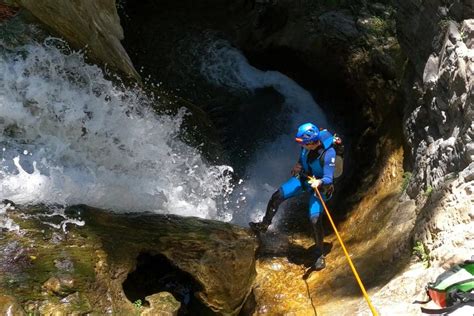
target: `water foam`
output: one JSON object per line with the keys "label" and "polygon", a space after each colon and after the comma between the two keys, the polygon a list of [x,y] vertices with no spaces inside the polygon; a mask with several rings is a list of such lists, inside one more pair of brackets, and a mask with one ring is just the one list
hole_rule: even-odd
{"label": "water foam", "polygon": [[11,231],[19,231],[19,226],[11,219],[7,216],[6,212],[15,208],[10,204],[12,203],[5,202],[1,202],[0,205],[0,230],[5,229]]}
{"label": "water foam", "polygon": [[229,220],[229,214],[219,207],[223,195],[231,191],[230,176],[231,168],[226,166],[211,166],[206,163],[198,151],[178,139],[185,111],[173,116],[155,114],[150,108],[154,100],[150,100],[138,89],[126,89],[106,79],[101,69],[96,66],[86,64],[81,53],[64,51],[65,44],[56,39],[48,38],[43,44],[32,42],[23,46],[9,49],[0,45],[0,171],[0,200],[7,199],[19,204],[58,204],[69,205],[82,203],[116,211],[148,211]]}
{"label": "water foam", "polygon": [[251,66],[243,54],[224,40],[212,40],[207,47],[201,63],[201,72],[209,82],[232,90],[252,92],[256,89],[271,87],[281,94],[285,99],[284,109],[274,122],[287,126],[280,133],[276,139],[271,141],[260,140],[261,144],[246,169],[245,181],[234,190],[234,199],[237,203],[233,206],[238,210],[234,213],[234,222],[244,224],[250,220],[255,220],[263,215],[268,200],[273,192],[285,181],[289,178],[289,171],[296,162],[299,154],[299,146],[293,141],[295,131],[300,124],[307,122],[313,122],[322,127],[328,128],[328,122],[323,111],[314,100],[311,94],[286,75],[276,71],[263,71]]}

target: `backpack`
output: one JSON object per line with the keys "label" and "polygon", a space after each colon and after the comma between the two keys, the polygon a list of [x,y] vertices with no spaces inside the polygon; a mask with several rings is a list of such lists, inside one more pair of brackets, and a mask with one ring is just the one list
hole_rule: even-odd
{"label": "backpack", "polygon": [[[342,140],[337,134],[333,134],[333,141],[332,148],[334,148],[336,153],[335,166],[333,177],[333,178],[337,178],[341,176],[343,172],[344,146]],[[322,168],[324,164],[324,157],[326,153],[327,149],[321,154],[320,159],[320,163]]]}
{"label": "backpack", "polygon": [[428,309],[421,306],[421,312],[428,314],[440,314],[450,312],[470,302],[474,302],[474,293],[472,292],[474,289],[474,255],[472,260],[468,260],[461,264],[455,266],[438,276],[434,282],[429,282],[426,287],[426,292],[429,297],[428,300],[422,302],[418,301],[414,302],[423,304],[432,301],[442,308],[438,309]]}

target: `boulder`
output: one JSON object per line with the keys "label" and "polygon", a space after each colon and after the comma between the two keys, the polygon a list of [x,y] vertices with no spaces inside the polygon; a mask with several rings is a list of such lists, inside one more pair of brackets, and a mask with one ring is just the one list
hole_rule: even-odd
{"label": "boulder", "polygon": [[156,315],[169,316],[177,316],[181,304],[174,298],[172,294],[165,292],[159,292],[161,293],[154,294],[146,297],[146,300],[149,302],[150,306],[149,308],[145,308],[143,312],[140,313],[141,316],[152,316]]}
{"label": "boulder", "polygon": [[360,36],[358,29],[356,28],[356,24],[353,16],[343,11],[330,11],[324,13],[319,16],[319,22],[321,29],[322,33],[329,38],[337,39],[343,41],[351,41]]}
{"label": "boulder", "polygon": [[104,64],[122,72],[131,77],[138,79],[140,77],[134,67],[127,53],[120,42],[124,36],[115,4],[115,0],[96,1],[92,0],[78,1],[34,0],[12,0],[17,4],[26,9],[39,20],[51,29],[56,33],[63,37],[77,49],[86,49],[92,59],[99,63]]}
{"label": "boulder", "polygon": [[[26,209],[17,208],[8,215],[19,224],[21,234],[10,230],[0,241],[0,247],[5,250],[5,258],[0,260],[0,292],[15,297],[28,313],[51,313],[55,311],[67,313],[92,313],[105,314],[108,310],[120,314],[132,314],[137,310],[136,297],[141,297],[142,303],[146,299],[150,307],[143,305],[142,311],[151,314],[161,309],[173,316],[180,306],[190,312],[211,311],[219,314],[237,315],[251,291],[256,273],[255,266],[255,252],[257,245],[255,238],[248,230],[223,222],[154,214],[118,214],[83,206],[69,208],[64,215],[68,218],[80,219],[85,222],[84,226],[69,225],[65,233],[47,224],[59,218],[48,217],[49,210],[43,207]],[[144,254],[149,258],[159,257],[168,262],[174,271],[166,274],[164,265],[151,266],[141,277],[157,283],[161,282],[170,289],[173,284],[176,293],[158,294],[165,290],[150,290],[149,283],[133,289],[144,293],[138,294],[129,291],[124,284],[131,272],[141,273],[138,258]],[[185,275],[190,284],[182,284],[180,288],[175,284],[180,282],[180,275]],[[27,219],[20,218],[23,213],[35,214]],[[178,292],[181,288],[188,292],[183,296]],[[59,233],[63,238],[56,238]]]}

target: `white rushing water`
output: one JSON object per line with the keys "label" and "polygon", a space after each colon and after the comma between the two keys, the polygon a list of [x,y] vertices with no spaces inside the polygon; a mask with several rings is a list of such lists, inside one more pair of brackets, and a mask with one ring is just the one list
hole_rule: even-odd
{"label": "white rushing water", "polygon": [[12,231],[17,231],[19,230],[19,226],[15,223],[11,219],[6,216],[6,212],[9,210],[13,210],[15,208],[9,203],[4,203],[0,202],[0,230],[3,228]]}
{"label": "white rushing water", "polygon": [[229,177],[230,167],[208,165],[197,150],[179,140],[184,111],[175,116],[157,115],[149,107],[151,102],[137,89],[124,89],[107,80],[99,68],[85,63],[82,55],[78,53],[63,53],[63,43],[51,38],[40,44],[33,42],[14,49],[0,45],[0,201],[7,199],[19,204],[36,204],[40,203],[70,205],[82,203],[92,206],[119,211],[148,211],[227,220],[231,217],[221,210],[219,206],[221,198],[232,190]]}
{"label": "white rushing water", "polygon": [[280,185],[290,177],[290,170],[298,159],[300,147],[294,142],[294,136],[298,126],[307,122],[313,122],[320,127],[329,128],[325,114],[314,100],[311,94],[285,75],[276,71],[262,71],[250,65],[241,52],[223,40],[215,40],[209,45],[202,59],[201,71],[208,81],[214,84],[231,89],[252,92],[260,88],[272,87],[285,98],[284,107],[281,116],[274,121],[279,122],[284,122],[289,128],[282,131],[275,140],[267,141],[263,140],[246,169],[244,180],[233,192],[233,197],[236,202],[232,207],[236,209],[233,215],[233,222],[244,225],[250,220],[254,220],[262,217],[265,211],[266,205],[272,193],[277,190]]}

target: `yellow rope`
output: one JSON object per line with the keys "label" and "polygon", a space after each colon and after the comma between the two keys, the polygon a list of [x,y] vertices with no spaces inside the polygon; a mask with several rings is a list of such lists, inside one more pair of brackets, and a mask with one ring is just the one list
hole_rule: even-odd
{"label": "yellow rope", "polygon": [[338,240],[341,245],[342,248],[348,261],[353,273],[366,300],[372,313],[372,315],[377,316],[378,316],[378,314],[373,306],[362,282],[355,268],[342,240],[334,223],[331,216],[321,195],[318,189],[316,187],[315,191],[317,194],[322,204],[327,215],[334,230]]}

